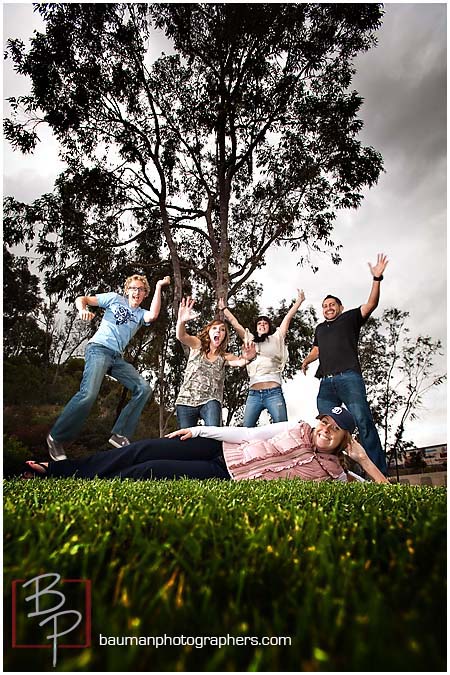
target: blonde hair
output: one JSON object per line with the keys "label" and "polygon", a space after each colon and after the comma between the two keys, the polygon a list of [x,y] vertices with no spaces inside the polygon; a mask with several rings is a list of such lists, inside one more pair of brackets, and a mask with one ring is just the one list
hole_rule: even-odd
{"label": "blonde hair", "polygon": [[201,353],[206,355],[210,349],[210,341],[209,332],[211,328],[215,325],[223,325],[225,328],[225,337],[219,346],[218,350],[220,355],[223,356],[227,351],[228,344],[229,340],[229,334],[228,327],[225,322],[218,319],[215,319],[209,323],[198,333],[197,337],[200,339],[201,345],[200,349]]}
{"label": "blonde hair", "polygon": [[149,295],[150,291],[150,287],[147,279],[146,276],[142,275],[135,274],[127,278],[125,283],[124,292],[125,296],[127,294],[130,286],[134,281],[140,281],[144,285],[146,296]]}
{"label": "blonde hair", "polygon": [[348,455],[343,453],[343,452],[351,441],[352,439],[352,434],[348,431],[344,430],[345,435],[341,443],[340,447],[336,449],[335,453],[344,471],[348,471],[351,467],[351,464]]}

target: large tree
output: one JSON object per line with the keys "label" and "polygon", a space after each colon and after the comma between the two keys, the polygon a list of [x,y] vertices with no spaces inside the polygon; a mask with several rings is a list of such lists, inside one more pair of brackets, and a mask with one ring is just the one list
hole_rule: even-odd
{"label": "large tree", "polygon": [[[136,260],[141,267],[158,265],[156,253],[145,261],[138,252],[145,243],[163,244],[162,257],[170,258],[175,282],[175,303],[181,298],[183,279],[193,273],[219,296],[234,295],[264,260],[269,246],[290,246],[302,263],[312,249],[327,250],[339,262],[339,247],[331,240],[336,209],[358,207],[365,187],[375,184],[382,166],[380,154],[359,142],[361,97],[351,89],[354,57],[374,45],[382,14],[381,4],[254,3],[250,4],[43,3],[36,6],[45,23],[45,33],[35,33],[28,50],[20,40],[8,40],[7,52],[18,73],[31,78],[31,94],[10,101],[14,112],[5,125],[6,138],[23,152],[32,151],[38,141],[39,123],[48,123],[59,142],[67,169],[58,180],[55,192],[30,205],[7,201],[4,235],[8,243],[32,242],[39,227],[38,248],[50,290],[72,297],[92,281],[97,271],[106,277],[122,263]],[[156,42],[155,28],[163,31],[173,44],[173,52],[152,62],[149,50]]]}

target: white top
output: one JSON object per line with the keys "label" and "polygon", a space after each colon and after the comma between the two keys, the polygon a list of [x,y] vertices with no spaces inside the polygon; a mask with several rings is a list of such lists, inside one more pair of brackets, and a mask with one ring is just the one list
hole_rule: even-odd
{"label": "white top", "polygon": [[247,371],[250,379],[249,386],[262,382],[275,381],[281,385],[282,381],[281,374],[289,357],[285,343],[285,338],[278,327],[276,331],[262,342],[254,342],[257,354],[257,358],[247,366]]}

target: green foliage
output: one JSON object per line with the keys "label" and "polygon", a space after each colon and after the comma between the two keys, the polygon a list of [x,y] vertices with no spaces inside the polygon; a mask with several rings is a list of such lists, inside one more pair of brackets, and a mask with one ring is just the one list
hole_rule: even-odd
{"label": "green foliage", "polygon": [[32,403],[40,403],[43,399],[46,386],[43,380],[43,367],[35,364],[28,363],[26,359],[20,358],[14,358],[3,362],[3,377],[4,399],[5,405],[13,405],[27,402]]}
{"label": "green foliage", "polygon": [[29,459],[29,450],[15,437],[4,434],[3,437],[3,474],[5,478],[16,476],[22,472],[24,468],[24,462]]}
{"label": "green foliage", "polygon": [[68,367],[67,372],[63,367],[57,376],[55,366],[47,367],[41,364],[29,363],[27,359],[23,357],[12,358],[4,361],[3,375],[4,379],[4,402],[7,406],[12,405],[25,405],[29,404],[40,405],[52,404],[56,405],[65,403],[78,389],[81,373],[78,368],[71,371],[72,365]]}
{"label": "green foliage", "polygon": [[37,309],[40,305],[41,299],[39,291],[39,279],[29,271],[27,258],[14,256],[4,246],[3,251],[3,290],[6,301],[4,308],[4,315],[5,329],[12,325],[22,317]]}
{"label": "green foliage", "polygon": [[[55,570],[65,578],[91,579],[93,648],[81,651],[59,650],[58,669],[77,671],[341,671],[439,671],[445,669],[445,594],[442,590],[446,571],[446,491],[442,488],[356,484],[316,483],[294,480],[225,482],[185,480],[173,481],[37,480],[4,483],[4,593],[9,604],[12,580]],[[98,633],[105,635],[291,636],[292,647],[250,647],[196,648],[98,647]],[[49,650],[36,650],[31,661],[26,650],[7,650],[5,668],[15,670],[48,670]],[[34,628],[29,622],[18,636],[20,642],[29,642]]]}
{"label": "green foliage", "polygon": [[38,324],[37,317],[42,306],[42,300],[39,289],[39,278],[30,272],[26,258],[14,256],[4,246],[3,251],[3,305],[4,353],[6,357],[25,355],[30,361],[41,362],[47,355],[47,335]]}

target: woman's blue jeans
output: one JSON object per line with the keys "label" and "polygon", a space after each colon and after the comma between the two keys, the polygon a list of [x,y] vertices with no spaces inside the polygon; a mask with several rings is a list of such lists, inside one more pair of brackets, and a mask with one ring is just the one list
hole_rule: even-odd
{"label": "woman's blue jeans", "polygon": [[220,402],[216,400],[211,400],[206,403],[199,406],[177,405],[176,408],[176,412],[178,424],[178,428],[181,429],[196,426],[199,420],[203,420],[206,426],[222,426],[222,406]]}
{"label": "woman's blue jeans", "polygon": [[317,406],[319,413],[330,409],[335,406],[345,405],[355,418],[358,429],[361,444],[374,464],[385,474],[387,473],[386,460],[367,400],[366,390],[363,378],[359,373],[350,370],[335,375],[322,378],[317,399]]}
{"label": "woman's blue jeans", "polygon": [[85,365],[79,391],[72,398],[66,406],[50,432],[52,437],[59,442],[73,440],[78,436],[95,402],[105,375],[109,374],[132,392],[131,400],[124,408],[116,421],[112,430],[112,434],[119,434],[130,439],[133,435],[143,409],[152,393],[152,389],[147,381],[142,378],[133,366],[122,358],[121,354],[101,345],[94,343],[88,343],[85,354]]}
{"label": "woman's blue jeans", "polygon": [[261,413],[265,408],[269,413],[273,423],[287,421],[287,410],[282,388],[280,386],[267,389],[259,389],[261,390],[250,389],[248,395],[245,408],[243,426],[246,427],[255,427]]}

